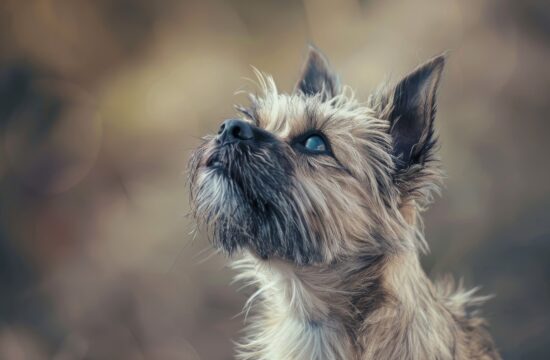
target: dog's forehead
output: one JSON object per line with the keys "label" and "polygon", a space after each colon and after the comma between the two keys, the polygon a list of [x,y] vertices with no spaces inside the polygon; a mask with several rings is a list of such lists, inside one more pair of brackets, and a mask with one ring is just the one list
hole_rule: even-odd
{"label": "dog's forehead", "polygon": [[268,97],[258,100],[255,105],[255,112],[259,126],[283,139],[291,139],[307,132],[314,131],[324,132],[328,136],[346,133],[350,135],[355,129],[368,128],[372,113],[369,109],[359,107],[354,104],[342,102],[327,102],[315,97],[307,97],[298,95],[278,94],[276,96]]}
{"label": "dog's forehead", "polygon": [[311,97],[298,94],[278,94],[268,93],[263,97],[254,98],[253,111],[258,126],[272,133],[284,141],[291,142],[295,139],[307,133],[317,131],[322,133],[327,137],[333,152],[338,161],[356,176],[361,177],[367,172],[370,165],[381,162],[385,163],[389,162],[389,148],[391,141],[389,134],[389,122],[379,118],[376,111],[357,102],[352,95],[344,95],[336,97],[328,101],[324,101],[319,97]]}

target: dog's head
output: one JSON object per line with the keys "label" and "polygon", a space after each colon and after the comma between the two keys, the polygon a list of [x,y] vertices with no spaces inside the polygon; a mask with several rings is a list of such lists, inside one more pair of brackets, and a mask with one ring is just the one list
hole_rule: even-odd
{"label": "dog's head", "polygon": [[194,153],[190,162],[190,181],[193,215],[208,228],[214,244],[230,254],[245,248],[264,259],[278,258],[301,264],[330,263],[354,254],[365,255],[381,254],[402,247],[422,248],[425,243],[406,239],[402,232],[413,227],[410,213],[427,200],[438,174],[434,158],[434,138],[435,96],[444,63],[444,56],[436,57],[418,68],[395,85],[372,95],[366,105],[357,102],[349,89],[341,87],[323,55],[312,48],[293,94],[279,94],[272,78],[259,74],[261,95],[250,95],[250,107],[237,107],[242,116],[222,122],[217,135],[209,136]]}

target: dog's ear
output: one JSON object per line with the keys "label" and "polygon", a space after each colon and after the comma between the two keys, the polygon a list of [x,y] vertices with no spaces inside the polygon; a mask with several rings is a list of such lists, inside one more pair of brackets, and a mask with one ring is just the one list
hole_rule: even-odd
{"label": "dog's ear", "polygon": [[389,111],[387,117],[390,122],[390,132],[393,143],[393,152],[398,170],[405,169],[416,164],[422,165],[426,160],[430,158],[436,141],[434,133],[434,122],[436,111],[436,95],[445,61],[445,55],[440,55],[420,66],[404,78],[385,95]]}
{"label": "dog's ear", "polygon": [[316,48],[310,45],[309,47],[308,56],[303,68],[300,78],[295,87],[295,92],[300,92],[306,95],[313,96],[319,94],[326,100],[330,99],[339,93],[340,87],[338,77],[333,73],[325,56]]}

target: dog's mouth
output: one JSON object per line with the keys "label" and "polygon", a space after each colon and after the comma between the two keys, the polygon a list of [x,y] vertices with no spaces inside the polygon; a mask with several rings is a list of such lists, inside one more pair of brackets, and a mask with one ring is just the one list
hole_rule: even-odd
{"label": "dog's mouth", "polygon": [[215,168],[213,169],[220,168],[224,168],[226,167],[224,163],[220,160],[219,160],[217,156],[214,156],[207,161],[206,166],[208,168]]}
{"label": "dog's mouth", "polygon": [[235,158],[231,152],[235,150],[222,148],[210,155],[205,164],[205,168],[212,173],[225,179],[226,183],[235,191],[230,192],[234,198],[240,202],[242,206],[251,209],[255,212],[265,211],[273,205],[271,205],[272,199],[268,196],[264,196],[272,192],[268,185],[258,183],[258,174],[262,168],[257,164],[253,167],[257,172],[251,172],[250,167],[245,165],[250,165],[250,158],[246,164],[243,164],[242,159]]}
{"label": "dog's mouth", "polygon": [[226,177],[231,180],[239,180],[235,178],[237,177],[230,174],[229,161],[222,159],[219,153],[215,153],[206,161],[205,166],[206,169],[213,171]]}
{"label": "dog's mouth", "polygon": [[224,167],[224,163],[222,162],[218,153],[217,152],[211,156],[206,162],[206,166],[207,168],[211,168]]}
{"label": "dog's mouth", "polygon": [[210,157],[206,162],[206,168],[222,176],[233,183],[244,193],[244,184],[243,175],[238,172],[236,168],[230,169],[229,161],[221,158],[223,157],[217,152]]}

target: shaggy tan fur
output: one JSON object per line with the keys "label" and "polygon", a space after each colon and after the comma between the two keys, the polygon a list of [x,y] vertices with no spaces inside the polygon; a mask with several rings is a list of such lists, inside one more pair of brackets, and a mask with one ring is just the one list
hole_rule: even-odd
{"label": "shaggy tan fur", "polygon": [[[482,320],[471,311],[485,299],[474,295],[475,290],[465,291],[448,280],[432,283],[420,267],[419,254],[428,250],[418,214],[428,205],[440,179],[440,171],[433,145],[435,141],[432,123],[435,110],[435,93],[443,65],[443,57],[434,58],[403,81],[406,86],[417,86],[424,102],[417,110],[428,115],[417,142],[410,151],[411,159],[403,166],[399,165],[403,158],[394,154],[401,120],[392,119],[402,95],[391,87],[372,96],[366,104],[359,103],[349,88],[340,86],[328,69],[326,61],[318,51],[312,49],[297,91],[291,94],[279,93],[272,78],[258,72],[260,93],[250,95],[250,108],[239,107],[246,121],[274,137],[279,154],[291,170],[287,176],[289,183],[283,190],[271,191],[276,199],[271,206],[289,214],[286,224],[296,225],[299,239],[314,234],[303,246],[306,250],[287,258],[277,251],[261,256],[258,251],[267,242],[254,234],[255,224],[248,224],[247,219],[253,212],[241,216],[242,198],[260,197],[271,190],[269,186],[256,191],[253,185],[247,187],[208,166],[219,147],[215,137],[208,138],[195,154],[190,165],[191,197],[195,216],[210,228],[217,230],[218,243],[225,244],[231,253],[235,247],[241,251],[240,259],[233,262],[239,279],[257,289],[247,303],[245,313],[249,312],[247,334],[238,347],[238,358],[243,359],[270,360],[403,359],[500,359]],[[294,149],[293,140],[313,129],[329,139],[332,156],[307,156]],[[249,156],[246,164],[229,159],[226,165],[230,174],[241,166],[255,166],[250,172],[260,177],[271,162],[277,162],[263,147]],[[241,233],[250,241],[229,247],[223,237],[224,233]],[[284,237],[285,229],[276,227],[275,236]],[[416,85],[418,73],[424,82]]]}

